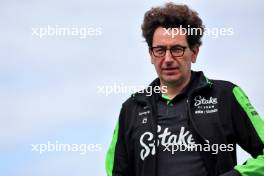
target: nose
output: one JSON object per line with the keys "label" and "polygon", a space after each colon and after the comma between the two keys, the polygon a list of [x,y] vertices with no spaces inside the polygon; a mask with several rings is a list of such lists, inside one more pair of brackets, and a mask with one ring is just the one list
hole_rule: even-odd
{"label": "nose", "polygon": [[171,54],[170,50],[168,48],[166,51],[165,57],[165,61],[168,62],[173,62],[173,60],[174,60],[172,55]]}

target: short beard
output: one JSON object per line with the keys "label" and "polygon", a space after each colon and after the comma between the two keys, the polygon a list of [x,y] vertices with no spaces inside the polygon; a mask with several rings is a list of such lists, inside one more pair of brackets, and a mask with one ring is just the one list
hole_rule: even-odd
{"label": "short beard", "polygon": [[179,79],[172,81],[166,81],[161,78],[161,82],[166,86],[171,87],[176,87],[180,85],[184,82],[184,78],[182,77],[179,78]]}

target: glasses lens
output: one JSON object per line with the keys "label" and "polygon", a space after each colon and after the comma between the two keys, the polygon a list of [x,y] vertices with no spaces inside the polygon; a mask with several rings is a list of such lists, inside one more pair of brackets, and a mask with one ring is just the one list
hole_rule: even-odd
{"label": "glasses lens", "polygon": [[154,56],[159,57],[163,57],[164,56],[166,52],[166,48],[160,47],[155,47],[157,48],[153,48],[153,52]]}
{"label": "glasses lens", "polygon": [[171,53],[174,57],[178,57],[183,56],[184,52],[184,48],[182,47],[176,46],[178,47],[172,47],[171,49]]}

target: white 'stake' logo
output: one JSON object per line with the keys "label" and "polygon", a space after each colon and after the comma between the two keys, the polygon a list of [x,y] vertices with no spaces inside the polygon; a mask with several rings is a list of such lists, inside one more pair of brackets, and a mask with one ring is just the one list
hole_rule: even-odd
{"label": "white 'stake' logo", "polygon": [[[166,147],[169,145],[189,145],[195,144],[194,139],[190,131],[186,130],[185,127],[181,127],[180,132],[178,135],[174,134],[171,133],[168,128],[166,128],[162,131],[161,127],[159,124],[157,127],[158,137],[157,142],[157,146],[161,145],[162,146]],[[140,138],[140,143],[143,148],[142,150],[141,148],[140,156],[142,160],[143,160],[150,155],[148,154],[155,155],[156,151],[154,135],[150,132],[146,132],[142,134]]]}
{"label": "white 'stake' logo", "polygon": [[194,106],[205,105],[209,105],[209,104],[213,105],[218,103],[217,100],[217,98],[209,97],[211,98],[207,99],[204,97],[200,96],[197,96],[193,99],[195,100]]}

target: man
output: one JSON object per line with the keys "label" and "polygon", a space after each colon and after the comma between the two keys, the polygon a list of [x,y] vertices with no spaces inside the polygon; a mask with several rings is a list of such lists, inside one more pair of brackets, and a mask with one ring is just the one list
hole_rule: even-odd
{"label": "man", "polygon": [[[139,92],[131,96],[122,106],[118,122],[115,129],[111,145],[107,153],[106,166],[108,176],[208,176],[235,176],[239,175],[248,176],[259,176],[264,175],[264,123],[250,103],[244,92],[237,86],[227,81],[213,80],[207,79],[202,72],[191,71],[191,64],[196,62],[204,29],[202,22],[197,13],[185,5],[178,5],[168,2],[165,6],[153,8],[146,12],[142,26],[143,35],[149,47],[151,62],[155,67],[158,76],[144,92]],[[238,144],[245,150],[251,154],[253,158],[241,165],[237,165],[235,144]],[[147,90],[152,90],[156,87],[167,87],[166,92],[157,93],[153,91],[151,96],[146,95]],[[196,33],[185,33],[188,28],[196,29]]]}

